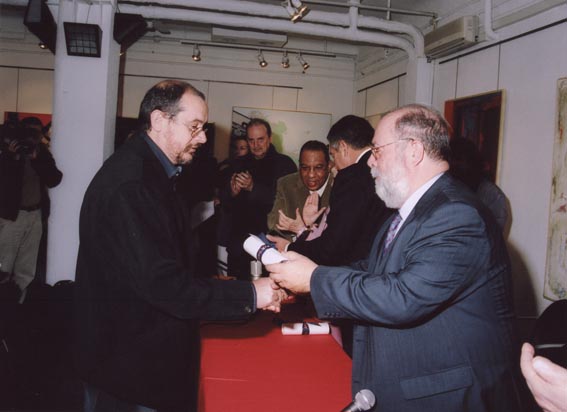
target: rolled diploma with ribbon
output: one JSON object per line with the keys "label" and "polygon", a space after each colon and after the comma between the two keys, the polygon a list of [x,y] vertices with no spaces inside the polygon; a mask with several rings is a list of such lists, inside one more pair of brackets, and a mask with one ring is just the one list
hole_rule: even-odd
{"label": "rolled diploma with ribbon", "polygon": [[260,261],[265,265],[279,263],[286,260],[276,249],[265,243],[258,237],[254,235],[250,235],[245,241],[243,245],[244,250],[256,259]]}
{"label": "rolled diploma with ribbon", "polygon": [[327,322],[321,322],[317,323],[313,322],[303,322],[301,323],[286,323],[282,324],[281,329],[283,335],[315,335],[330,334],[330,324]]}

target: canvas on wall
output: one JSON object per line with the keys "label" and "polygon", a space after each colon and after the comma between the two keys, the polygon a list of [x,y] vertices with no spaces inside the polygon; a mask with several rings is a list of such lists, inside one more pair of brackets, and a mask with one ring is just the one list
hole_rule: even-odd
{"label": "canvas on wall", "polygon": [[451,100],[445,101],[445,117],[452,128],[452,138],[462,137],[472,140],[479,150],[486,164],[486,175],[493,182],[497,182],[498,170],[498,163],[501,148],[500,137],[502,133],[503,113],[503,90]]}
{"label": "canvas on wall", "polygon": [[331,126],[332,119],[331,114],[300,112],[239,107],[233,107],[232,120],[232,136],[236,135],[240,136],[245,135],[245,130],[247,122],[252,118],[261,118],[269,122],[272,129],[272,142],[278,151],[290,156],[297,164],[301,147],[306,141],[313,140],[321,141],[327,143],[326,137]]}
{"label": "canvas on wall", "polygon": [[566,140],[567,136],[567,78],[558,79],[558,89],[556,125],[552,166],[552,177],[548,240],[544,293],[545,297],[552,300],[567,299],[567,144]]}

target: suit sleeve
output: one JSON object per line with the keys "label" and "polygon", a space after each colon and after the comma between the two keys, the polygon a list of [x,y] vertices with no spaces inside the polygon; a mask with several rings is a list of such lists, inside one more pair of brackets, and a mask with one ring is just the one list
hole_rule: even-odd
{"label": "suit sleeve", "polygon": [[181,248],[184,246],[178,230],[179,224],[176,220],[172,204],[165,199],[156,199],[156,194],[137,183],[122,186],[116,193],[111,195],[105,213],[98,216],[104,216],[99,229],[101,241],[99,247],[106,251],[100,256],[110,256],[108,264],[119,266],[112,271],[119,274],[118,282],[123,282],[129,285],[139,297],[153,306],[175,317],[185,319],[243,319],[255,310],[255,292],[251,283],[238,281],[230,282],[198,277],[188,271],[187,266],[183,261]]}
{"label": "suit sleeve", "polygon": [[[372,323],[391,325],[411,324],[428,318],[462,295],[476,278],[497,276],[499,272],[506,269],[504,264],[493,269],[494,273],[483,273],[482,269],[489,257],[490,247],[484,222],[475,209],[462,203],[454,203],[439,207],[419,227],[406,245],[401,246],[394,242],[390,256],[401,254],[399,271],[374,274],[360,266],[353,268],[338,268],[319,266],[311,278],[311,294],[320,317],[351,318]],[[376,260],[376,242],[371,257]],[[403,249],[396,252],[397,247]]]}
{"label": "suit sleeve", "polygon": [[268,230],[276,230],[276,224],[278,223],[279,217],[278,210],[282,209],[285,213],[286,207],[286,198],[284,193],[283,186],[281,178],[279,178],[277,184],[276,193],[273,207],[272,208],[267,217],[267,222]]}

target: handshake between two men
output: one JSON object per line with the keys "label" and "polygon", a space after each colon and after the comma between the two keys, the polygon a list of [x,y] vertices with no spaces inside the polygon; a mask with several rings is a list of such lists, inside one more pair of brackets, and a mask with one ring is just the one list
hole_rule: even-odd
{"label": "handshake between two men", "polygon": [[311,276],[317,265],[312,261],[304,256],[294,252],[283,252],[284,261],[277,263],[266,265],[266,269],[270,272],[270,278],[262,278],[253,282],[256,293],[256,304],[258,309],[269,310],[277,313],[280,312],[282,303],[286,301],[290,293],[295,294],[310,293],[310,282]]}

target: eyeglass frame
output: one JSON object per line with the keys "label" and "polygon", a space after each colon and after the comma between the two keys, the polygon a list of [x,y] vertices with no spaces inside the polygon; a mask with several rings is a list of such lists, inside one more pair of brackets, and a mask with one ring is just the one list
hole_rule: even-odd
{"label": "eyeglass frame", "polygon": [[404,141],[413,141],[416,139],[412,138],[402,138],[395,140],[382,145],[376,146],[372,146],[370,149],[375,159],[378,160],[381,153],[384,147]]}
{"label": "eyeglass frame", "polygon": [[[199,125],[194,125],[190,127],[183,123],[180,124],[182,125],[188,129],[190,133],[192,139],[196,137],[199,133],[203,132],[205,133],[205,135],[208,130],[208,128],[207,123],[203,123],[202,125],[198,126]],[[177,119],[176,115],[169,115],[168,117],[170,121],[171,120],[175,121],[175,119]]]}

